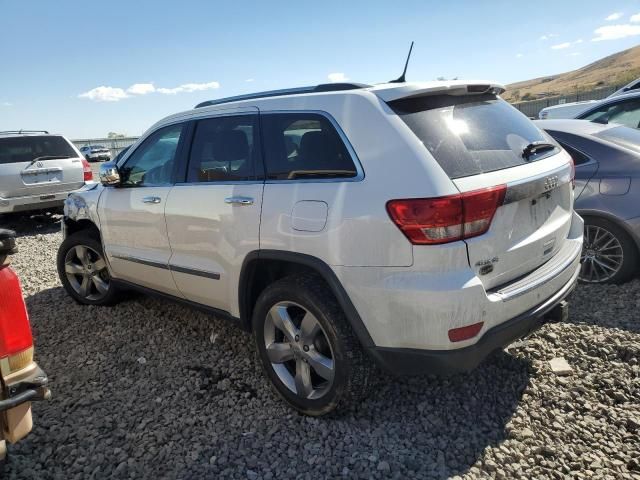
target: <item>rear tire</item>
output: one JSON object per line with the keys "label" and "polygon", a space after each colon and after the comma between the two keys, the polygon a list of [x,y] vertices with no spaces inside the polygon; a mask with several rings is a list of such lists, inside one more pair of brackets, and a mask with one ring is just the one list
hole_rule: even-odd
{"label": "rear tire", "polygon": [[64,240],[59,248],[57,259],[57,267],[60,280],[67,293],[78,303],[89,305],[110,305],[117,302],[119,298],[119,289],[112,281],[107,267],[104,253],[101,243],[88,231],[80,231],[71,235]]}
{"label": "rear tire", "polygon": [[283,278],[266,288],[260,295],[254,308],[252,324],[258,357],[265,373],[277,393],[291,406],[305,415],[322,416],[338,408],[347,407],[366,397],[370,388],[375,368],[353,332],[344,313],[332,293],[319,276],[308,274],[299,274]]}
{"label": "rear tire", "polygon": [[611,221],[596,217],[585,217],[585,230],[582,257],[582,265],[579,278],[582,283],[602,284],[606,283],[613,284],[620,284],[626,282],[637,272],[638,262],[638,250],[636,244],[626,231]]}

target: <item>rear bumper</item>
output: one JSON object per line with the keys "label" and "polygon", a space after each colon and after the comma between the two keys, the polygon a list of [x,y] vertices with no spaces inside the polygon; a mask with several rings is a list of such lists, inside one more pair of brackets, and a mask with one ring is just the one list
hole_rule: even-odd
{"label": "rear bumper", "polygon": [[75,190],[71,191],[58,192],[45,194],[6,198],[0,197],[0,213],[7,213],[54,208],[63,206],[65,200],[69,194],[74,192]]}
{"label": "rear bumper", "polygon": [[373,347],[368,350],[371,355],[384,370],[395,375],[412,375],[425,374],[446,375],[469,371],[474,369],[491,353],[533,332],[549,321],[560,321],[566,319],[568,314],[568,304],[565,299],[575,287],[580,269],[577,269],[568,283],[552,297],[533,308],[507,321],[497,325],[486,332],[477,343],[463,348],[451,350],[431,350],[396,348]]}

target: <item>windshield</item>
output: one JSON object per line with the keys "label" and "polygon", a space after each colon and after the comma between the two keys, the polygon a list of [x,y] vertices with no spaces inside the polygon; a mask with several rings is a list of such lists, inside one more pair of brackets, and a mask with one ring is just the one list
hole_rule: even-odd
{"label": "windshield", "polygon": [[547,151],[545,155],[539,155],[526,159],[522,156],[524,149],[533,142],[546,142],[555,143],[550,137],[542,132],[526,117],[506,102],[492,94],[462,96],[440,95],[404,99],[388,103],[394,112],[401,118],[426,147],[450,178],[464,177],[521,165],[547,156],[556,150]]}
{"label": "windshield", "polygon": [[16,163],[21,162],[30,162],[37,158],[46,156],[65,157],[76,157],[77,155],[75,151],[63,137],[50,135],[52,136],[28,136],[4,138],[0,138],[0,164]]}

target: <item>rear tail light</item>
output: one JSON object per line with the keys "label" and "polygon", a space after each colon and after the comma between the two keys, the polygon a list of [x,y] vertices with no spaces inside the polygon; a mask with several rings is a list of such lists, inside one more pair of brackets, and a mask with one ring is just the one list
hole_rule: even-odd
{"label": "rear tail light", "polygon": [[572,188],[576,189],[575,188],[575,176],[576,172],[575,165],[575,161],[572,156],[571,158],[570,156],[571,162],[570,160],[571,172],[571,180]]}
{"label": "rear tail light", "polygon": [[483,321],[478,323],[462,327],[451,329],[448,332],[448,337],[451,342],[458,342],[466,340],[475,337],[479,333],[483,326]]}
{"label": "rear tail light", "polygon": [[439,198],[392,200],[387,203],[387,210],[391,218],[398,227],[413,244],[441,244],[460,240],[484,234],[488,230],[497,209],[503,203],[506,190],[506,184]]}
{"label": "rear tail light", "polygon": [[13,367],[30,363],[32,356],[31,350],[33,345],[32,335],[29,320],[18,277],[12,269],[8,267],[0,270],[0,359],[10,357],[10,363]]}
{"label": "rear tail light", "polygon": [[83,166],[84,182],[93,180],[93,175],[90,164],[89,163],[86,159],[85,157],[81,157],[81,159]]}

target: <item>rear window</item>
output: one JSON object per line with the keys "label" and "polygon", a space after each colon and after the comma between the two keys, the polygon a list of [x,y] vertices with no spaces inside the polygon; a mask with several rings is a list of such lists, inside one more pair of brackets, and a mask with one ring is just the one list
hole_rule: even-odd
{"label": "rear window", "polygon": [[62,136],[28,136],[4,138],[0,138],[0,164],[5,164],[23,162],[30,162],[41,157],[77,157],[76,152]]}
{"label": "rear window", "polygon": [[595,136],[611,142],[634,151],[640,153],[640,131],[635,129],[622,126],[617,126],[619,127],[609,128],[595,134]]}
{"label": "rear window", "polygon": [[506,102],[491,94],[462,96],[440,95],[398,100],[389,103],[390,107],[407,125],[426,147],[450,178],[459,178],[517,166],[543,158],[556,152],[552,150],[525,160],[522,154],[525,147],[534,141],[554,142],[549,136],[543,133],[525,116]]}

